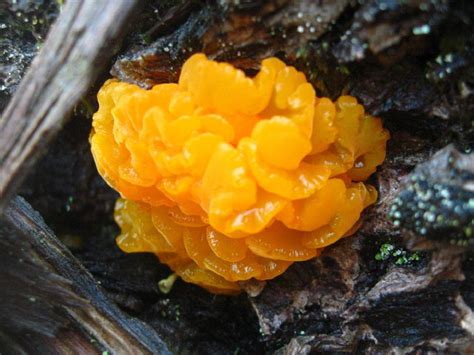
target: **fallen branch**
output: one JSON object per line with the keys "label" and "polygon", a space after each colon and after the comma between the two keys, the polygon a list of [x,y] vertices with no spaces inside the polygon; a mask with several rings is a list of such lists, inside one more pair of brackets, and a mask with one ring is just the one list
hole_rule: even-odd
{"label": "fallen branch", "polygon": [[4,207],[24,178],[26,173],[41,155],[45,148],[67,119],[73,108],[90,86],[118,48],[117,44],[123,36],[128,21],[139,3],[137,0],[98,1],[87,0],[83,1],[68,1],[50,32],[48,37],[40,53],[35,59],[9,103],[0,121],[0,210]]}
{"label": "fallen branch", "polygon": [[[81,349],[106,351],[119,354],[146,354],[153,353],[168,354],[169,350],[159,335],[151,328],[140,321],[125,315],[107,297],[92,276],[84,267],[55,236],[42,219],[22,198],[16,198],[9,204],[0,220],[0,265],[2,269],[0,276],[0,286],[3,291],[0,297],[0,343],[12,349],[16,346],[21,347],[28,353],[41,343],[41,353],[62,353],[62,349],[76,352]],[[23,337],[27,332],[30,337]]]}

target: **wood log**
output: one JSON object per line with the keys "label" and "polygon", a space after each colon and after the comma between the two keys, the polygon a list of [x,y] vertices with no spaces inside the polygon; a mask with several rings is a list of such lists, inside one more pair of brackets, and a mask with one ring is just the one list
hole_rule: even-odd
{"label": "wood log", "polygon": [[45,353],[55,352],[59,353],[84,351],[88,353],[100,353],[104,351],[119,354],[134,354],[169,353],[168,347],[153,329],[141,322],[124,314],[107,297],[96,281],[78,260],[59,242],[54,234],[45,224],[40,215],[36,212],[22,198],[15,198],[5,210],[0,220],[0,263],[1,267],[0,280],[0,349],[7,350],[22,349],[28,353],[36,352]]}
{"label": "wood log", "polygon": [[68,1],[50,32],[41,51],[33,62],[2,116],[0,123],[0,211],[23,180],[27,172],[41,155],[51,140],[68,118],[73,108],[95,80],[98,74],[111,57],[118,49],[118,45],[125,32],[129,20],[138,6],[140,1],[132,0],[102,1],[84,0],[86,1]]}
{"label": "wood log", "polygon": [[[460,1],[454,6],[448,0],[391,1],[369,0],[364,2],[292,0],[199,1],[179,0],[175,2],[149,2],[141,15],[139,29],[128,38],[113,67],[113,74],[121,80],[147,87],[157,83],[176,81],[182,62],[194,52],[203,51],[212,58],[231,62],[251,74],[257,70],[260,59],[274,54],[303,71],[321,96],[335,97],[347,93],[357,97],[369,113],[380,116],[391,133],[386,161],[371,181],[379,190],[380,202],[368,210],[358,234],[327,248],[319,258],[294,265],[281,277],[267,282],[245,285],[247,293],[236,297],[215,296],[178,280],[169,295],[160,294],[156,282],[171,272],[149,254],[124,255],[116,247],[114,241],[117,231],[110,216],[115,197],[95,173],[87,141],[91,122],[80,113],[64,130],[21,190],[64,239],[72,234],[81,241],[74,248],[76,256],[122,309],[145,322],[178,350],[199,353],[270,353],[285,354],[319,352],[383,353],[474,352],[474,256],[472,249],[444,244],[442,239],[467,241],[472,214],[472,167],[459,151],[472,149],[474,102],[473,77],[474,59],[474,7],[471,1]],[[50,327],[50,334],[70,334],[66,346],[79,352],[87,346],[72,323],[61,328]],[[431,207],[444,218],[440,224],[426,224],[425,214]],[[1,331],[0,338],[18,349],[25,345],[9,332]],[[398,197],[402,203],[394,219],[387,217]],[[35,297],[45,291],[36,288],[30,293],[23,289],[17,293]],[[456,193],[447,201],[440,187]],[[433,155],[451,142],[458,148],[450,148]],[[440,242],[419,238],[424,226],[425,236]],[[36,324],[49,324],[43,316]],[[69,283],[59,287],[68,293]],[[21,275],[32,271],[18,268]],[[28,322],[33,318],[23,315],[22,319]],[[81,298],[68,298],[79,304]],[[51,311],[46,318],[55,321]],[[5,239],[8,246],[14,241]]]}

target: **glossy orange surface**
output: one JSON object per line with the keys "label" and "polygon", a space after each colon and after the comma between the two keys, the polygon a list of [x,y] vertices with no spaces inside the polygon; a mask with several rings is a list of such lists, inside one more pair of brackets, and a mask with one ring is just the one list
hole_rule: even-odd
{"label": "glossy orange surface", "polygon": [[376,189],[363,183],[384,160],[386,145],[389,135],[379,119],[366,114],[363,107],[352,96],[342,96],[335,103],[327,98],[318,98],[303,73],[275,58],[264,59],[259,74],[251,78],[229,64],[210,61],[202,54],[195,54],[185,62],[178,84],[160,84],[148,90],[114,80],[107,81],[98,93],[99,109],[94,115],[91,142],[92,150],[100,175],[123,196],[117,203],[115,217],[122,231],[116,241],[124,252],[153,252],[185,281],[195,283],[213,292],[233,294],[240,290],[237,282],[255,278],[261,280],[270,279],[284,272],[292,262],[310,259],[320,254],[322,248],[355,231],[362,210],[377,200]]}

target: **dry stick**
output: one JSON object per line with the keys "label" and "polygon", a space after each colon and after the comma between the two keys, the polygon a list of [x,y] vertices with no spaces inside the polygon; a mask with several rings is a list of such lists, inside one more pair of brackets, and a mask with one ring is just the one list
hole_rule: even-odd
{"label": "dry stick", "polygon": [[127,23],[141,0],[82,0],[67,1],[57,20],[51,29],[42,49],[31,65],[0,119],[0,213],[20,184],[28,171],[41,155],[51,140],[68,118],[73,108],[91,85],[117,49],[117,43],[123,36]]}
{"label": "dry stick", "polygon": [[[69,280],[72,290],[60,289],[62,293],[72,292],[77,300],[85,299],[83,305],[66,304],[62,306],[73,321],[74,326],[81,329],[104,348],[114,354],[171,354],[166,345],[159,335],[147,325],[136,319],[130,318],[120,311],[117,306],[109,300],[92,276],[64,245],[60,243],[54,234],[46,225],[39,214],[32,209],[22,198],[17,197],[11,201],[0,218],[0,226],[6,227],[15,234],[15,238],[31,245],[32,249],[29,262],[39,271],[49,270],[52,278],[57,275],[62,279]],[[25,283],[32,282],[41,282],[37,274],[24,275],[26,279]],[[60,347],[62,343],[68,341],[63,339],[57,339],[56,346]],[[36,303],[40,303],[41,293],[33,295],[38,298]],[[3,311],[15,312],[8,309]],[[21,293],[15,297],[22,297]]]}
{"label": "dry stick", "polygon": [[67,307],[70,318],[105,347],[115,353],[133,354],[152,353],[168,353],[168,349],[156,332],[141,322],[128,318],[113,304],[109,301],[88,272],[56,238],[38,216],[20,199],[16,199],[6,208],[8,200],[13,194],[27,171],[39,157],[54,135],[61,127],[80,98],[84,94],[116,50],[114,46],[123,33],[129,19],[138,4],[139,0],[123,0],[103,1],[89,0],[81,1],[72,0],[67,2],[51,31],[40,53],[35,59],[6,109],[0,122],[0,209],[5,208],[5,213],[0,222],[14,227],[55,270],[63,277],[70,280],[76,292],[91,303],[89,307]]}

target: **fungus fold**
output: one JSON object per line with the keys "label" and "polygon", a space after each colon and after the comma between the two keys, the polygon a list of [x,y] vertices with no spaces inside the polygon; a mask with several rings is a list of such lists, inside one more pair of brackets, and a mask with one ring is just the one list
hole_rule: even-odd
{"label": "fungus fold", "polygon": [[382,127],[381,119],[368,115],[354,97],[342,96],[334,102],[327,98],[319,98],[303,73],[275,58],[263,59],[258,75],[251,78],[229,64],[208,60],[204,54],[195,54],[184,63],[178,84],[159,84],[148,90],[113,79],[106,82],[98,93],[99,108],[93,117],[93,128],[90,139],[93,155],[99,172],[108,184],[121,194],[115,208],[115,218],[122,231],[116,241],[124,252],[152,252],[185,281],[197,284],[213,292],[231,294],[239,292],[239,282],[250,279],[266,280],[280,275],[295,261],[307,260],[319,255],[323,248],[356,231],[362,210],[377,200],[376,189],[363,183],[384,160],[389,132]]}

